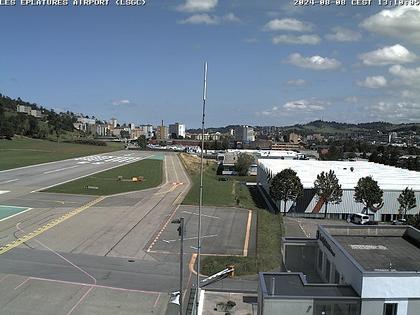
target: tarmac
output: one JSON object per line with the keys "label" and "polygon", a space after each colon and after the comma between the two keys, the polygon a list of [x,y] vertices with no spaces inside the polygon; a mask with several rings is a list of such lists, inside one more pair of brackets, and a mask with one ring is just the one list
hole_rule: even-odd
{"label": "tarmac", "polygon": [[[133,151],[121,151],[111,153],[32,166],[0,172],[0,205],[31,208],[30,209],[0,222],[0,314],[169,314],[176,313],[176,308],[168,304],[170,292],[178,290],[179,272],[179,242],[175,225],[169,223],[173,219],[182,216],[186,218],[187,234],[184,274],[184,286],[191,284],[193,273],[191,267],[196,239],[196,207],[179,206],[190,187],[190,180],[176,154],[172,153]],[[155,188],[105,197],[44,193],[40,191],[48,187],[147,158],[164,155],[164,179],[161,185]],[[256,221],[251,211],[234,208],[203,208],[203,237],[202,251],[208,254],[234,253],[238,255],[253,254],[255,250],[255,231]]]}

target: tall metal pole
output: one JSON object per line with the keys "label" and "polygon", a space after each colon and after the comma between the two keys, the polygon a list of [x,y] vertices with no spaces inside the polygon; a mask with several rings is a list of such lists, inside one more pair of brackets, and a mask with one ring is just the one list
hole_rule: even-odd
{"label": "tall metal pole", "polygon": [[179,299],[180,315],[183,315],[183,258],[184,252],[183,248],[184,238],[184,219],[182,216],[180,219],[180,227],[179,225],[180,232],[179,230],[181,244],[180,245],[180,294]]}
{"label": "tall metal pole", "polygon": [[[207,76],[208,66],[206,61],[204,64],[204,77],[203,96],[202,119],[202,133],[201,152],[201,156],[200,179],[199,203],[198,212],[198,224],[197,247],[197,268],[196,291],[196,302],[198,306],[199,300],[200,281],[201,259],[201,212],[203,200],[203,175],[204,161],[203,157],[204,151],[204,139],[205,113],[205,109],[207,94]],[[196,311],[198,315],[198,307],[196,307]]]}

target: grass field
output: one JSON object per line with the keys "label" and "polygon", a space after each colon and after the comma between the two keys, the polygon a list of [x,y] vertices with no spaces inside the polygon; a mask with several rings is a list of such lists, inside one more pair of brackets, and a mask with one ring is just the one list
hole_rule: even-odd
{"label": "grass field", "polygon": [[[201,273],[210,275],[222,270],[228,265],[235,264],[235,276],[248,275],[255,274],[261,271],[270,271],[280,267],[282,259],[281,252],[281,238],[283,234],[283,224],[281,215],[272,213],[266,209],[265,203],[256,186],[245,186],[243,182],[255,181],[255,178],[229,177],[229,181],[219,181],[216,172],[217,166],[211,162],[205,165],[205,170],[203,179],[204,185],[203,204],[210,206],[235,206],[253,210],[257,215],[257,245],[256,256],[241,257],[233,256],[203,256]],[[195,161],[186,155],[181,154],[181,158],[191,178],[193,185],[189,193],[184,200],[184,204],[198,204],[199,177],[199,165],[197,159]]]}
{"label": "grass field", "polygon": [[[99,173],[44,190],[44,192],[64,193],[75,194],[100,195],[108,195],[151,188],[159,185],[162,181],[162,167],[163,163],[161,160],[151,159],[146,159],[137,162]],[[138,182],[131,181],[133,176],[140,176],[144,177],[144,181]],[[118,180],[118,176],[122,176],[124,180]],[[98,187],[96,189],[92,187]]]}
{"label": "grass field", "polygon": [[0,140],[0,170],[2,170],[48,162],[89,155],[121,150],[124,147],[118,143],[110,143],[106,146],[96,146],[80,144],[66,143],[59,143],[46,140],[33,139],[20,137],[17,137],[12,140]]}

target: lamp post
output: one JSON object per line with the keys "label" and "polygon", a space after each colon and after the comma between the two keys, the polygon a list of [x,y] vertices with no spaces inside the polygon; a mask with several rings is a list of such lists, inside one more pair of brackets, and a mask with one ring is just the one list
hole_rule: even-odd
{"label": "lamp post", "polygon": [[180,272],[179,287],[179,314],[182,315],[183,313],[183,252],[184,232],[184,219],[182,216],[180,219],[176,219],[170,222],[174,224],[179,224],[178,231],[180,238]]}

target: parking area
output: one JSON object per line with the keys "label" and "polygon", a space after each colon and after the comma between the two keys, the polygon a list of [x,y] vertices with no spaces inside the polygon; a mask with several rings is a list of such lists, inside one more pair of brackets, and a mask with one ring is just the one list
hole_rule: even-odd
{"label": "parking area", "polygon": [[354,223],[349,223],[345,220],[320,219],[307,218],[291,217],[287,216],[283,218],[285,229],[284,237],[299,237],[316,238],[316,232],[318,229],[318,225],[346,225]]}
{"label": "parking area", "polygon": [[[235,255],[245,256],[255,253],[255,242],[256,218],[252,211],[246,209],[234,208],[202,207],[202,254]],[[171,218],[185,218],[184,253],[196,253],[198,217],[197,207],[191,206],[180,206]],[[170,253],[178,253],[180,240],[177,229],[178,225],[170,224],[164,225],[149,248],[149,252]]]}

